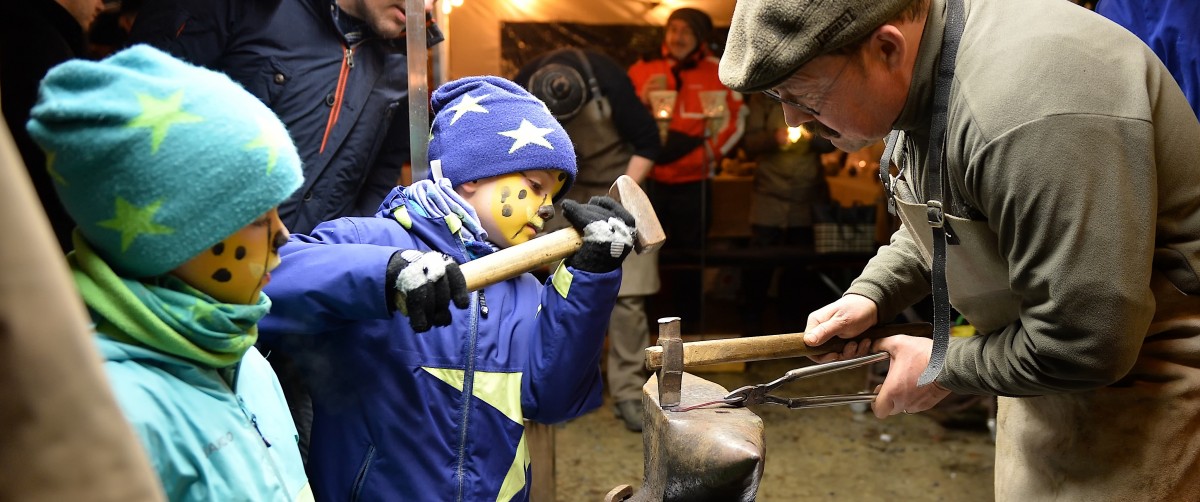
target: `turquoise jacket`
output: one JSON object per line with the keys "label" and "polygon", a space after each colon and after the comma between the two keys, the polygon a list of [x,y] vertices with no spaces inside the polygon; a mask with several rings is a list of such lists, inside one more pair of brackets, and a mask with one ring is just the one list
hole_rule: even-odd
{"label": "turquoise jacket", "polygon": [[284,501],[313,499],[297,446],[297,432],[275,374],[261,354],[252,347],[237,366],[221,370],[199,366],[189,361],[142,347],[121,343],[99,335],[96,340],[105,361],[105,369],[122,410],[134,428],[160,478],[168,483],[163,489],[171,501]]}

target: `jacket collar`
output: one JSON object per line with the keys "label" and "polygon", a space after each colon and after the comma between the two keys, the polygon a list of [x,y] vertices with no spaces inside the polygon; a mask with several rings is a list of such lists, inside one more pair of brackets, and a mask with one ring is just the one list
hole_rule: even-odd
{"label": "jacket collar", "polygon": [[893,129],[908,131],[926,131],[930,126],[931,115],[930,111],[933,100],[933,89],[936,78],[936,66],[939,61],[946,23],[946,0],[931,0],[930,9],[919,46],[911,83],[904,107],[893,125]]}

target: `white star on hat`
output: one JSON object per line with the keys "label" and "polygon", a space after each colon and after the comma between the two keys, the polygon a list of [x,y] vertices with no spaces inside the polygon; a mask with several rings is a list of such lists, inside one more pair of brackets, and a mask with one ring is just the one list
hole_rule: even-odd
{"label": "white star on hat", "polygon": [[459,103],[447,109],[455,113],[451,120],[450,124],[452,125],[462,116],[468,112],[490,113],[487,109],[477,104],[491,95],[487,94],[477,97],[466,94]]}
{"label": "white star on hat", "polygon": [[529,144],[536,144],[554,150],[553,145],[545,139],[546,135],[554,130],[550,128],[543,128],[535,126],[526,119],[523,118],[518,129],[509,131],[498,132],[498,134],[509,137],[516,139],[515,140],[508,153],[512,153],[521,148]]}

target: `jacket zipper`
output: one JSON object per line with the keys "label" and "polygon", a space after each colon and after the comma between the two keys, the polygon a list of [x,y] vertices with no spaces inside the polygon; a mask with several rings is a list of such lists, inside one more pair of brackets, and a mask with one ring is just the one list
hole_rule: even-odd
{"label": "jacket zipper", "polygon": [[460,502],[464,501],[465,477],[465,467],[470,408],[473,397],[473,383],[476,364],[475,359],[477,344],[479,317],[477,313],[481,311],[478,306],[482,290],[477,294],[473,294],[472,299],[473,306],[469,323],[470,331],[467,343],[467,362],[464,374],[463,391],[463,400],[460,421],[460,439],[459,443],[456,473],[457,481],[457,494],[456,501]]}
{"label": "jacket zipper", "polygon": [[[272,445],[265,437],[258,425],[256,415],[248,411],[245,406],[244,399],[235,391],[236,377],[236,369],[233,380],[234,384],[227,385],[234,395],[244,416],[249,418],[252,425],[267,449]],[[273,456],[267,451],[265,456],[270,469],[281,488],[288,491],[288,486],[284,477],[280,471]]]}
{"label": "jacket zipper", "polygon": [[344,95],[345,88],[350,70],[354,67],[353,57],[353,53],[355,46],[349,46],[343,43],[343,48],[344,54],[334,95],[334,103],[332,104],[325,131],[323,137],[319,153],[323,153],[329,136],[338,119]]}

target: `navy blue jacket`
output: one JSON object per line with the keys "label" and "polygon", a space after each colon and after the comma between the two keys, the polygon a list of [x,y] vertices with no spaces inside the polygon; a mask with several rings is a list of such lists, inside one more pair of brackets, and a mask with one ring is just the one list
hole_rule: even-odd
{"label": "navy blue jacket", "polygon": [[274,110],[290,131],[303,161],[304,185],[278,208],[282,219],[292,232],[307,233],[318,223],[343,216],[372,215],[390,189],[397,185],[401,165],[409,159],[407,116],[407,71],[404,40],[384,40],[368,32],[343,33],[333,19],[334,0],[146,0],[141,8],[131,36],[132,43],[148,43],[187,61],[226,73]]}
{"label": "navy blue jacket", "polygon": [[265,291],[273,301],[271,313],[259,323],[261,346],[291,357],[307,376],[314,412],[308,470],[317,500],[444,501],[528,500],[530,464],[522,420],[555,423],[579,416],[601,405],[600,356],[608,320],[621,282],[621,270],[597,274],[562,266],[543,286],[529,273],[473,292],[468,310],[452,309],[452,325],[415,334],[405,316],[393,312],[385,270],[392,255],[404,249],[439,250],[461,263],[467,260],[464,246],[448,225],[459,227],[458,220],[427,217],[396,188],[375,218],[344,218],[320,224],[310,236],[297,235],[281,250],[282,260]]}

